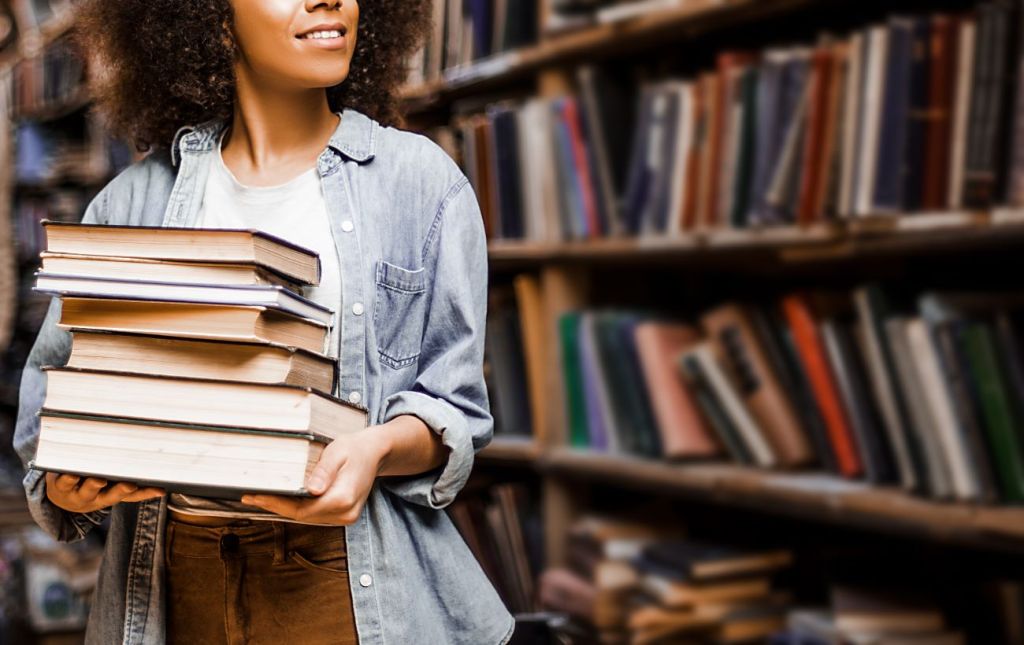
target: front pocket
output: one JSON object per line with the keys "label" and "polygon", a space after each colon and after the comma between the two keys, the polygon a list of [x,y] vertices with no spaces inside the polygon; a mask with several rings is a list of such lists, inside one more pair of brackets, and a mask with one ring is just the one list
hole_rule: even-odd
{"label": "front pocket", "polygon": [[326,554],[320,553],[304,555],[298,551],[292,551],[290,557],[298,565],[310,571],[322,573],[340,577],[348,577],[348,567],[347,556],[342,548],[337,548]]}
{"label": "front pocket", "polygon": [[382,260],[378,263],[376,278],[376,300],[374,310],[374,320],[378,351],[380,361],[396,369],[414,364],[420,354],[426,303],[426,274],[424,269],[409,270]]}

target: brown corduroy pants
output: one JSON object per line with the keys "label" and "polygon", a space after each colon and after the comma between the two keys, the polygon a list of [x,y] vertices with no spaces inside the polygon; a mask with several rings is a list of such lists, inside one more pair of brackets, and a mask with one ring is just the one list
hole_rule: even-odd
{"label": "brown corduroy pants", "polygon": [[234,645],[260,643],[287,643],[355,645],[357,638],[349,584],[344,527],[323,527],[282,522],[257,522],[216,527],[199,526],[168,518],[165,557],[168,572],[167,615],[167,643],[174,644]]}

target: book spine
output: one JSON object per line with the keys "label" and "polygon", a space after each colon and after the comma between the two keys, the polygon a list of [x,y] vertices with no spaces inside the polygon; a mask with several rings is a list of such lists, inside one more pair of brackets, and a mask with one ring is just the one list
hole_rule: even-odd
{"label": "book spine", "polygon": [[923,183],[921,205],[924,210],[942,210],[946,204],[945,192],[948,181],[952,117],[954,106],[954,95],[956,68],[956,37],[959,30],[959,21],[949,16],[941,15],[934,17],[929,39],[928,104],[923,159]]}
{"label": "book spine", "polygon": [[788,296],[782,300],[782,307],[793,333],[798,352],[808,376],[810,383],[827,426],[840,473],[847,477],[857,477],[863,473],[863,465],[858,453],[846,415],[839,397],[835,382],[822,345],[814,319],[806,303],[801,296]]}

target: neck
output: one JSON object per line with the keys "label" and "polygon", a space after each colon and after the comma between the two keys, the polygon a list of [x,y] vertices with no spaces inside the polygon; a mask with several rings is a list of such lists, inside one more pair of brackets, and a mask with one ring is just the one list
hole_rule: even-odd
{"label": "neck", "polygon": [[230,159],[232,165],[242,168],[247,175],[258,175],[285,167],[314,165],[325,144],[338,126],[339,116],[331,111],[324,88],[301,89],[276,87],[264,79],[256,79],[250,69],[243,64],[237,67],[236,97],[230,131],[225,134],[222,153],[226,161]]}

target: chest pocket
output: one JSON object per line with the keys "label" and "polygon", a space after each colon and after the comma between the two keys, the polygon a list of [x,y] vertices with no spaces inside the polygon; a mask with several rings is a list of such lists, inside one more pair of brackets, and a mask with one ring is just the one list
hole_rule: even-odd
{"label": "chest pocket", "polygon": [[378,264],[376,275],[376,299],[374,309],[374,322],[380,361],[396,370],[414,364],[420,354],[426,303],[426,274],[424,269],[409,270],[381,260]]}

